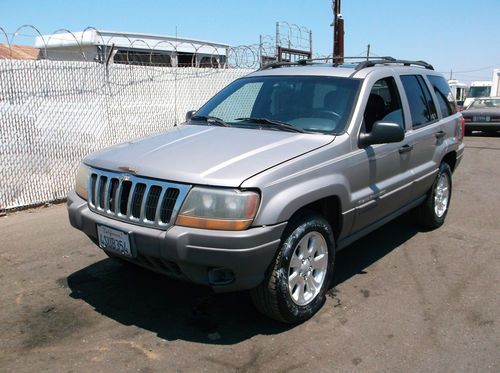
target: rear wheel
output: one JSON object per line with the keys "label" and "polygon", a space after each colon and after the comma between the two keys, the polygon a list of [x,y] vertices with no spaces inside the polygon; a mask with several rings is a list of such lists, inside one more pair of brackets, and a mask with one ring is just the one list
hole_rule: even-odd
{"label": "rear wheel", "polygon": [[310,318],[321,308],[325,301],[325,295],[332,278],[335,252],[333,234],[330,226],[325,219],[315,213],[308,213],[291,220],[284,234],[281,246],[269,272],[262,284],[251,292],[253,302],[261,312],[274,319],[289,323],[300,323]]}
{"label": "rear wheel", "polygon": [[417,217],[419,224],[427,227],[433,229],[440,227],[443,224],[447,214],[451,198],[452,188],[452,174],[450,166],[446,163],[442,162],[439,169],[438,174],[431,189],[428,194],[426,200],[417,209]]}

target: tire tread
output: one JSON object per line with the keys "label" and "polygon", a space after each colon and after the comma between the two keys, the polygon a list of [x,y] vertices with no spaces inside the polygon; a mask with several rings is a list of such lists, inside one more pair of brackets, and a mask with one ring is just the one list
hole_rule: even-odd
{"label": "tire tread", "polygon": [[275,320],[286,323],[297,323],[296,319],[286,317],[285,313],[281,311],[278,299],[278,280],[281,258],[283,254],[281,248],[287,237],[303,222],[307,219],[319,219],[324,220],[322,216],[312,211],[307,211],[307,210],[291,218],[289,223],[283,234],[281,245],[269,269],[265,279],[259,286],[251,290],[250,292],[253,303],[258,310],[265,315]]}
{"label": "tire tread", "polygon": [[[434,187],[439,175],[444,172],[448,173],[449,177],[449,184],[450,192],[449,199],[451,200],[452,185],[451,170],[450,166],[446,162],[442,162],[439,168],[439,171],[435,181],[427,195],[427,196],[423,203],[415,209],[417,223],[423,226],[432,229],[438,228],[443,224],[448,211],[444,214],[442,218],[437,218],[434,212]],[[449,200],[448,204],[451,202]]]}

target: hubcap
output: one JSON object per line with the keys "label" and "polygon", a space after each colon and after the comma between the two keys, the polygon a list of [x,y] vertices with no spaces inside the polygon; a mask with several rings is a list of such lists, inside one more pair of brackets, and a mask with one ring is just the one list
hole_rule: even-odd
{"label": "hubcap", "polygon": [[288,285],[289,293],[294,303],[302,306],[308,304],[317,296],[321,289],[325,279],[328,266],[328,250],[326,241],[320,232],[308,232],[300,241],[296,246],[293,252],[288,271]]}
{"label": "hubcap", "polygon": [[437,217],[441,218],[445,213],[448,207],[448,203],[450,194],[449,181],[449,177],[446,173],[442,173],[439,177],[435,187],[434,196],[434,210]]}

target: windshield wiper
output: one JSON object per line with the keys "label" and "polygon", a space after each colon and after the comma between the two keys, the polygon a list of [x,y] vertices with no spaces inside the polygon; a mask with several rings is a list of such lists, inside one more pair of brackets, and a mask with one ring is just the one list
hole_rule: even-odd
{"label": "windshield wiper", "polygon": [[236,118],[235,120],[245,121],[248,122],[267,125],[268,127],[272,127],[287,131],[294,132],[304,133],[307,132],[300,128],[294,126],[289,123],[282,121],[269,119],[267,118],[247,117],[243,117],[241,118]]}
{"label": "windshield wiper", "polygon": [[211,116],[194,116],[190,118],[192,119],[190,120],[202,120],[206,121],[208,125],[211,125],[211,123],[215,123],[219,125],[220,126],[227,127],[231,126],[229,124],[222,119],[217,117]]}

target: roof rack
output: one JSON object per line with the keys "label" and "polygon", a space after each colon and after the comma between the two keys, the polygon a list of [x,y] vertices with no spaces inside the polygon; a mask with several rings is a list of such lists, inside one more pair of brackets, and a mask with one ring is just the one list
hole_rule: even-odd
{"label": "roof rack", "polygon": [[298,66],[305,65],[307,64],[306,60],[297,60],[299,61],[289,62],[274,62],[266,64],[260,67],[259,70],[263,70],[277,68],[285,66]]}
{"label": "roof rack", "polygon": [[360,63],[356,66],[355,70],[360,70],[365,68],[372,67],[382,64],[401,64],[405,66],[418,66],[426,68],[424,69],[434,70],[434,67],[430,64],[424,61],[399,60],[391,57],[383,57],[373,60],[368,60]]}
{"label": "roof rack", "polygon": [[275,62],[264,65],[258,70],[263,70],[277,68],[287,66],[302,66],[311,64],[318,61],[332,61],[332,66],[336,67],[344,65],[344,63],[337,63],[336,60],[354,60],[353,62],[357,60],[363,60],[354,67],[356,71],[366,68],[386,64],[401,64],[405,66],[411,66],[411,65],[423,67],[430,70],[434,70],[433,66],[425,61],[421,61],[399,60],[389,56],[377,57],[364,57],[327,57],[321,58],[303,59],[292,62]]}

